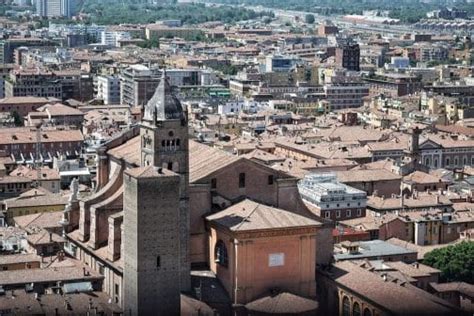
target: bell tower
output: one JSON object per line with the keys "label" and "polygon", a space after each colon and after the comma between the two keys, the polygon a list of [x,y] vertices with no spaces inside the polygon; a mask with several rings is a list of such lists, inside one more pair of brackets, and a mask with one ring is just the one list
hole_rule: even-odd
{"label": "bell tower", "polygon": [[189,233],[189,156],[187,116],[179,100],[175,97],[164,72],[155,93],[145,107],[144,115],[140,130],[140,167],[127,171],[124,181],[124,314],[139,315],[151,313],[158,315],[172,315],[179,314],[180,292],[190,290]]}

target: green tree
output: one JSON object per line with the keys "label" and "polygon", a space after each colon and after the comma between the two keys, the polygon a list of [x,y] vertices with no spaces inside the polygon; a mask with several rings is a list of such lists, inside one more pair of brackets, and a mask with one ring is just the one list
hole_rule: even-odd
{"label": "green tree", "polygon": [[12,110],[11,115],[14,121],[15,126],[23,126],[23,120],[17,111],[13,111]]}
{"label": "green tree", "polygon": [[315,22],[315,18],[313,14],[307,14],[305,17],[305,23],[309,24],[313,24]]}
{"label": "green tree", "polygon": [[441,278],[446,281],[460,281],[470,283],[474,283],[474,242],[467,242],[467,241],[458,244],[433,250],[425,255],[423,263],[435,268],[441,270]]}

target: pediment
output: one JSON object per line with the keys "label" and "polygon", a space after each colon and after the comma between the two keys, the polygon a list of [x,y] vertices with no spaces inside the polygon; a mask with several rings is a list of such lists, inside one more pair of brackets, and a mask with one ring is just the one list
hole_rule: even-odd
{"label": "pediment", "polygon": [[424,149],[437,149],[442,147],[437,143],[431,140],[427,140],[425,141],[419,145],[419,148],[423,150]]}

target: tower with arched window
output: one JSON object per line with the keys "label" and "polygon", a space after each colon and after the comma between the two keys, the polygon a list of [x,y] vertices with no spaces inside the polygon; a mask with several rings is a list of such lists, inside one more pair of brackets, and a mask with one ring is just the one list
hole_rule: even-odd
{"label": "tower with arched window", "polygon": [[190,270],[188,246],[189,242],[189,209],[188,205],[189,163],[187,116],[179,101],[173,94],[164,72],[161,81],[155,93],[145,107],[143,120],[140,129],[140,167],[126,171],[124,178],[124,312],[133,315],[153,313],[159,315],[173,315],[179,313],[180,292],[190,290]]}

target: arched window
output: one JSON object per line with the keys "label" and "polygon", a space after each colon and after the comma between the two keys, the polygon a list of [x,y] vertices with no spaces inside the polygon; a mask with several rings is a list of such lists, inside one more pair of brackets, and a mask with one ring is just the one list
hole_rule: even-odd
{"label": "arched window", "polygon": [[226,267],[227,267],[228,263],[228,256],[226,247],[223,241],[222,240],[218,240],[215,246],[214,253],[215,251],[215,262],[220,265]]}
{"label": "arched window", "polygon": [[180,145],[180,139],[178,139],[180,138],[176,139],[176,146],[179,147]]}
{"label": "arched window", "polygon": [[218,264],[224,267],[227,267],[228,264],[227,249],[225,246],[224,242],[221,240],[218,240],[214,249],[214,256],[217,264]]}
{"label": "arched window", "polygon": [[164,147],[166,146],[166,141],[164,140],[163,139],[161,143],[163,148]]}
{"label": "arched window", "polygon": [[434,168],[437,168],[438,166],[438,159],[434,159],[434,165],[433,163]]}
{"label": "arched window", "polygon": [[354,316],[360,316],[361,314],[360,306],[356,301],[353,305],[353,309],[352,314]]}
{"label": "arched window", "polygon": [[172,162],[168,162],[167,170],[168,168],[168,170],[172,170],[173,168],[173,163]]}
{"label": "arched window", "polygon": [[367,308],[365,308],[363,316],[372,316],[372,315],[371,311]]}
{"label": "arched window", "polygon": [[350,316],[350,302],[348,297],[346,296],[344,296],[343,301],[343,311],[342,315],[345,316]]}

